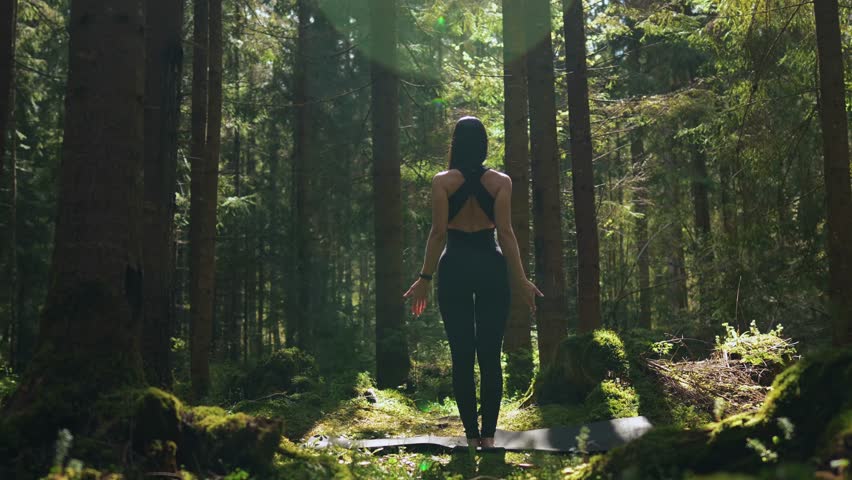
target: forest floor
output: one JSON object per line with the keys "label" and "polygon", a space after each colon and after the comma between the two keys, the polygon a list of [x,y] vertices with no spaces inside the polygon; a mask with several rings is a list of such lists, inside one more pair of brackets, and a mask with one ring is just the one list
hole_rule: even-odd
{"label": "forest floor", "polygon": [[[468,451],[456,453],[422,453],[409,451],[404,447],[390,451],[372,450],[355,451],[336,447],[315,451],[316,455],[328,455],[340,464],[346,464],[355,478],[472,478],[478,476],[519,479],[532,478],[562,478],[584,460],[580,456],[542,452],[511,452],[470,455]],[[369,394],[342,401],[331,410],[322,413],[322,417],[298,438],[289,437],[295,444],[303,444],[315,435],[361,439],[405,437],[430,434],[442,436],[463,436],[464,432],[454,402],[448,398],[444,402],[419,403],[397,390],[368,388]],[[520,398],[504,399],[498,425],[500,429],[518,431],[560,425],[583,423],[579,409],[556,405],[520,408]],[[258,415],[282,416],[293,419],[294,409],[305,408],[281,399],[261,402],[251,405],[241,405],[241,410]],[[299,427],[290,427],[289,435],[298,435]],[[323,477],[318,471],[317,479]]]}
{"label": "forest floor", "polygon": [[[307,443],[312,436],[343,437],[350,439],[366,439],[407,437],[430,434],[441,436],[464,436],[455,401],[450,398],[437,401],[394,389],[378,389],[371,385],[369,375],[361,375],[329,381],[322,392],[311,392],[283,395],[256,401],[242,401],[232,406],[233,410],[261,416],[284,419],[285,442],[293,455],[281,455],[276,462],[289,478],[356,478],[373,479],[386,478],[459,479],[482,478],[531,479],[565,478],[589,460],[579,455],[552,453],[539,451],[490,453],[450,452],[427,453],[410,451],[403,447],[396,449],[350,450],[338,447],[313,449]],[[579,425],[591,421],[584,405],[555,404],[522,406],[523,397],[504,397],[498,422],[499,430],[521,431],[547,427]],[[675,423],[685,426],[706,422],[710,416],[696,414],[692,408],[684,408],[685,416],[679,417]],[[670,412],[660,415],[644,409],[651,419],[671,418]],[[335,473],[334,465],[345,466],[346,474]]]}

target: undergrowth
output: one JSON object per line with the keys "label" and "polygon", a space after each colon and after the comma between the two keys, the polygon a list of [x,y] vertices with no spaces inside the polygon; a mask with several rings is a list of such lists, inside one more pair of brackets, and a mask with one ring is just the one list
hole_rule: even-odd
{"label": "undergrowth", "polygon": [[[410,382],[400,389],[378,389],[369,371],[313,372],[299,355],[288,354],[312,373],[309,380],[276,388],[274,379],[268,381],[270,388],[246,396],[246,378],[257,378],[233,364],[220,364],[213,367],[217,388],[205,402],[223,407],[223,413],[242,413],[275,419],[284,419],[284,436],[274,457],[272,469],[261,475],[237,468],[222,479],[245,480],[251,478],[288,479],[383,479],[410,478],[427,479],[450,478],[561,479],[583,474],[590,459],[584,456],[533,452],[510,452],[472,456],[467,452],[453,454],[441,451],[415,452],[407,449],[351,450],[338,447],[312,448],[310,442],[325,437],[356,439],[426,435],[461,436],[464,431],[452,395],[450,358],[434,349],[429,358],[414,360]],[[525,405],[523,392],[506,393],[501,406],[498,429],[516,431],[575,424],[620,416],[646,415],[657,425],[674,432],[703,431],[715,415],[717,421],[731,412],[724,402],[716,402],[716,414],[674,395],[659,384],[659,380],[634,366],[640,349],[653,359],[671,354],[671,345],[652,332],[644,332],[641,341],[629,336],[624,341],[630,365],[629,383],[625,383],[617,376],[599,382],[582,402]],[[766,364],[777,359],[789,363],[792,352],[778,348],[766,335],[781,339],[779,327],[766,334],[751,331],[733,336],[729,330],[725,339],[718,342],[717,348],[728,352],[729,358],[747,361],[758,358]],[[51,479],[109,478],[97,476],[85,477],[87,470],[81,463],[71,463]],[[712,479],[729,477],[720,476],[694,477],[684,473],[669,478]],[[180,479],[199,478],[182,470]],[[677,451],[678,445],[663,445],[659,448]]]}

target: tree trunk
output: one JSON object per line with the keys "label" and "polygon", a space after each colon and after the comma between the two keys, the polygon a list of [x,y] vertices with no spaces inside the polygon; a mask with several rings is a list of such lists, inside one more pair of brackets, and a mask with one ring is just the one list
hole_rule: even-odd
{"label": "tree trunk", "polygon": [[169,390],[173,382],[170,357],[174,318],[174,224],[179,112],[180,107],[179,84],[181,76],[183,55],[182,40],[183,2],[171,0],[147,0],[145,107],[145,158],[143,251],[145,274],[145,306],[142,345],[146,376],[149,383]]}
{"label": "tree trunk", "polygon": [[[10,133],[7,127],[11,122],[14,108],[13,99],[15,72],[15,62],[14,64],[17,15],[17,0],[0,0],[0,180],[3,176],[6,139]],[[14,135],[14,130],[10,134]]]}
{"label": "tree trunk", "polygon": [[[672,226],[672,235],[670,244],[667,247],[669,254],[668,264],[669,268],[669,295],[670,305],[674,313],[682,312],[688,309],[687,274],[685,264],[683,241],[683,234],[681,224],[676,222]],[[672,205],[677,205],[676,200]]]}
{"label": "tree trunk", "polygon": [[253,351],[255,359],[259,359],[263,357],[264,352],[263,337],[263,332],[265,309],[265,299],[266,271],[264,267],[266,259],[265,248],[262,232],[258,232],[257,238],[258,244],[258,252],[255,260],[258,266],[258,273],[256,287],[257,309],[256,316],[255,339]]}
{"label": "tree trunk", "polygon": [[377,387],[382,388],[396,387],[406,381],[410,367],[407,339],[405,335],[402,275],[402,219],[399,141],[399,100],[396,53],[397,43],[396,20],[397,0],[370,0],[371,46],[373,173],[373,194],[375,218],[375,248],[376,359]]}
{"label": "tree trunk", "polygon": [[360,249],[362,253],[359,257],[359,305],[358,309],[363,333],[365,339],[369,338],[369,311],[367,299],[369,295],[369,285],[370,277],[369,272],[368,255],[365,249]]}
{"label": "tree trunk", "polygon": [[691,191],[693,199],[694,213],[694,223],[702,247],[706,247],[705,243],[709,238],[711,231],[709,202],[708,197],[708,176],[706,164],[706,155],[698,146],[694,146],[692,153],[692,164],[693,176],[691,184]]}
{"label": "tree trunk", "polygon": [[842,53],[837,0],[815,0],[814,5],[819,65],[820,97],[820,117],[823,137],[824,173],[826,191],[829,273],[828,291],[831,308],[833,327],[833,344],[839,346],[852,344],[852,194],[850,190],[850,163],[848,139],[848,121],[845,106],[844,77],[844,58]]}
{"label": "tree trunk", "polygon": [[[210,385],[209,364],[215,294],[215,241],[218,171],[218,160],[220,151],[221,103],[221,64],[222,60],[221,27],[221,0],[196,0],[195,21],[196,32],[194,51],[195,57],[193,87],[200,91],[193,93],[193,147],[190,219],[191,274],[192,346],[191,378],[193,394],[197,399],[207,394]],[[204,102],[204,116],[200,110],[196,118],[196,109],[201,107]],[[195,124],[205,118],[207,123]]]}
{"label": "tree trunk", "polygon": [[[283,311],[282,307],[284,295],[283,288],[284,284],[283,277],[289,272],[282,272],[279,266],[280,232],[284,222],[279,208],[273,208],[270,213],[269,267],[269,281],[270,285],[269,304],[269,313],[268,318],[271,337],[270,341],[275,352],[281,349],[280,320]],[[280,150],[280,144],[277,117],[271,117],[268,135],[270,139],[268,155],[269,179],[268,188],[270,205],[278,206],[278,197],[280,193],[278,183],[281,169],[279,156]],[[273,75],[273,81],[277,81],[277,75]]]}
{"label": "tree trunk", "polygon": [[535,266],[537,284],[545,297],[538,298],[539,307],[536,314],[540,367],[544,368],[551,363],[558,344],[567,333],[567,327],[565,281],[562,258],[561,205],[559,182],[559,156],[557,144],[553,52],[552,48],[550,2],[546,0],[530,0],[526,6],[526,43],[532,45],[527,55],[532,177]]}
{"label": "tree trunk", "polygon": [[713,262],[714,256],[710,241],[711,237],[711,229],[710,208],[708,196],[708,188],[709,180],[706,163],[706,155],[699,145],[693,145],[691,151],[692,176],[691,187],[695,233],[695,248],[697,283],[697,302],[699,306],[708,304],[712,288],[709,284],[710,277],[709,272]]}
{"label": "tree trunk", "polygon": [[36,418],[19,440],[29,439],[51,451],[58,428],[69,428],[76,435],[91,433],[103,425],[104,419],[95,417],[87,407],[107,393],[145,384],[139,345],[143,309],[141,222],[142,216],[144,60],[145,50],[143,0],[114,0],[109,3],[109,16],[104,14],[104,1],[72,0],[69,26],[70,48],[62,160],[59,173],[59,191],[49,293],[42,313],[36,357],[6,407],[2,417]]}
{"label": "tree trunk", "polygon": [[[18,271],[17,238],[18,223],[17,216],[18,203],[17,166],[17,135],[12,133],[9,148],[9,163],[10,185],[8,226],[9,230],[8,286],[9,312],[7,329],[4,333],[8,354],[8,364],[17,371],[16,367],[18,359],[17,350],[18,335],[21,330],[19,326],[20,318],[18,300],[19,284]],[[15,109],[15,89],[13,88],[10,97],[9,127],[12,132],[16,130]],[[0,156],[2,156],[2,149],[0,149]]]}
{"label": "tree trunk", "polygon": [[720,163],[720,199],[723,230],[727,239],[730,244],[735,245],[737,240],[736,208],[733,198],[733,182],[731,169],[727,159],[722,159]]}
{"label": "tree trunk", "polygon": [[[513,183],[512,196],[512,226],[517,239],[522,265],[528,265],[529,251],[529,174],[530,168],[529,151],[526,68],[523,3],[517,0],[503,0],[503,12],[502,16],[504,41],[503,59],[504,63],[504,90],[505,168]],[[530,329],[531,323],[530,310],[519,291],[513,290],[512,305],[507,325],[504,346],[507,357],[507,391],[512,392],[526,390],[531,380],[534,369]]]}
{"label": "tree trunk", "polygon": [[637,215],[636,222],[636,235],[639,294],[639,310],[638,327],[651,329],[651,296],[649,268],[649,249],[646,189],[646,183],[644,179],[643,165],[645,158],[644,144],[640,133],[636,133],[631,143],[631,154],[633,166],[634,177],[638,179],[634,194],[634,208]]}
{"label": "tree trunk", "polygon": [[247,231],[244,244],[245,263],[245,267],[244,289],[245,293],[244,312],[244,319],[246,339],[246,350],[243,355],[244,361],[248,361],[248,355],[255,356],[255,336],[259,334],[256,330],[256,304],[257,282],[257,256],[255,239],[251,238],[253,231],[253,220],[249,214],[245,227]]}
{"label": "tree trunk", "polygon": [[310,183],[308,170],[312,159],[312,108],[308,82],[308,54],[310,47],[309,29],[311,12],[306,0],[297,0],[299,26],[298,33],[294,92],[296,107],[293,174],[294,207],[295,211],[292,233],[296,238],[296,247],[293,251],[293,263],[296,267],[294,287],[296,299],[292,316],[292,324],[295,328],[288,332],[288,337],[294,336],[294,344],[303,350],[311,351],[313,344],[313,330],[311,298],[311,243],[312,233],[308,201],[308,191]]}
{"label": "tree trunk", "polygon": [[[240,341],[240,326],[239,319],[243,310],[244,299],[242,285],[245,274],[245,261],[241,253],[244,247],[245,223],[242,215],[235,215],[229,224],[229,229],[227,241],[228,259],[225,269],[228,287],[228,308],[223,322],[225,326],[225,343],[228,360],[235,362],[239,360],[241,352]],[[233,178],[234,196],[239,197],[243,196],[242,175],[241,131],[237,120],[233,126],[233,138],[230,168]],[[240,58],[238,49],[234,54],[232,69],[234,73],[236,101],[234,116],[239,120],[240,112],[240,89],[239,80]]]}
{"label": "tree trunk", "polygon": [[583,333],[601,327],[599,245],[594,195],[593,146],[591,136],[584,24],[582,0],[563,0],[563,18],[565,37],[569,122],[569,126],[572,163],[572,174],[578,261],[578,332]]}
{"label": "tree trunk", "polygon": [[[664,184],[667,213],[672,220],[668,228],[668,233],[665,247],[668,269],[668,277],[665,281],[667,288],[667,298],[671,313],[678,313],[688,309],[687,271],[685,262],[683,228],[679,215],[682,199],[682,183],[681,176],[676,175]],[[671,156],[664,156],[663,163],[670,172],[677,172],[678,166]]]}

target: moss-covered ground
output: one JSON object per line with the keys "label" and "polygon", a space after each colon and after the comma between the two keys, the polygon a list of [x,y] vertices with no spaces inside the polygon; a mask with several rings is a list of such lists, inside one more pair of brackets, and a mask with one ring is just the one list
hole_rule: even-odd
{"label": "moss-covered ground", "polygon": [[[313,436],[342,436],[353,439],[414,436],[428,434],[443,436],[460,436],[464,434],[455,403],[449,398],[441,402],[423,400],[395,389],[378,389],[371,385],[367,376],[362,375],[353,389],[354,397],[337,402],[330,399],[316,403],[304,402],[302,398],[281,398],[258,402],[242,402],[235,407],[255,415],[298,419],[315,417],[314,409],[322,410],[322,416],[306,429],[301,422],[298,427],[285,428],[291,438],[284,440],[285,452],[276,457],[277,470],[287,478],[319,479],[324,478],[472,478],[478,475],[499,478],[527,479],[540,478],[561,478],[582,463],[582,459],[569,455],[538,453],[471,454],[467,452],[453,453],[437,450],[433,452],[411,452],[403,448],[390,451],[354,451],[336,447],[320,450],[299,447]],[[520,408],[521,397],[504,398],[497,428],[509,430],[526,430],[556,425],[572,425],[588,419],[588,413],[583,406],[550,405]]]}
{"label": "moss-covered ground", "polygon": [[[415,364],[432,378],[418,378],[420,388],[378,389],[369,374],[353,372],[324,376],[317,373],[309,382],[288,390],[255,393],[259,398],[239,400],[219,392],[219,407],[181,405],[171,396],[148,395],[156,423],[173,424],[175,414],[184,431],[197,432],[205,456],[202,467],[185,463],[188,458],[167,441],[150,443],[149,460],[160,458],[164,468],[176,458],[178,464],[169,478],[276,479],[474,479],[687,479],[691,480],[760,479],[844,478],[852,445],[852,351],[842,351],[809,358],[790,367],[776,378],[769,395],[758,410],[731,412],[715,421],[706,410],[683,402],[660,387],[659,382],[630,365],[630,374],[603,372],[591,379],[581,400],[541,404],[529,401],[530,392],[504,396],[498,424],[499,429],[516,431],[581,423],[640,414],[649,417],[657,428],[639,440],[603,455],[591,456],[529,452],[483,453],[434,451],[411,451],[407,449],[351,450],[335,447],[315,449],[307,443],[313,436],[340,436],[357,439],[424,435],[459,436],[464,434],[455,403],[446,394],[447,368]],[[264,461],[238,455],[249,440],[266,446],[269,432],[276,431],[271,464],[254,471],[244,466]],[[55,473],[50,479],[112,478],[73,462],[65,462],[65,471]],[[246,437],[230,426],[253,426],[255,435]],[[199,448],[186,442],[186,437],[172,432],[180,448]],[[156,425],[157,432],[171,430]]]}

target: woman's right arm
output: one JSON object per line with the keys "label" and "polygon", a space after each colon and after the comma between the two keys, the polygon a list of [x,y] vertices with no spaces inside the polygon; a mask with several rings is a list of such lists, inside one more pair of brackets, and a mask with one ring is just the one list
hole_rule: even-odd
{"label": "woman's right arm", "polygon": [[511,203],[512,185],[510,177],[506,177],[506,183],[498,190],[495,200],[495,222],[497,230],[498,241],[504,253],[513,285],[520,289],[533,311],[535,307],[534,295],[543,296],[534,284],[527,279],[520,256],[517,240],[512,227],[511,218]]}

